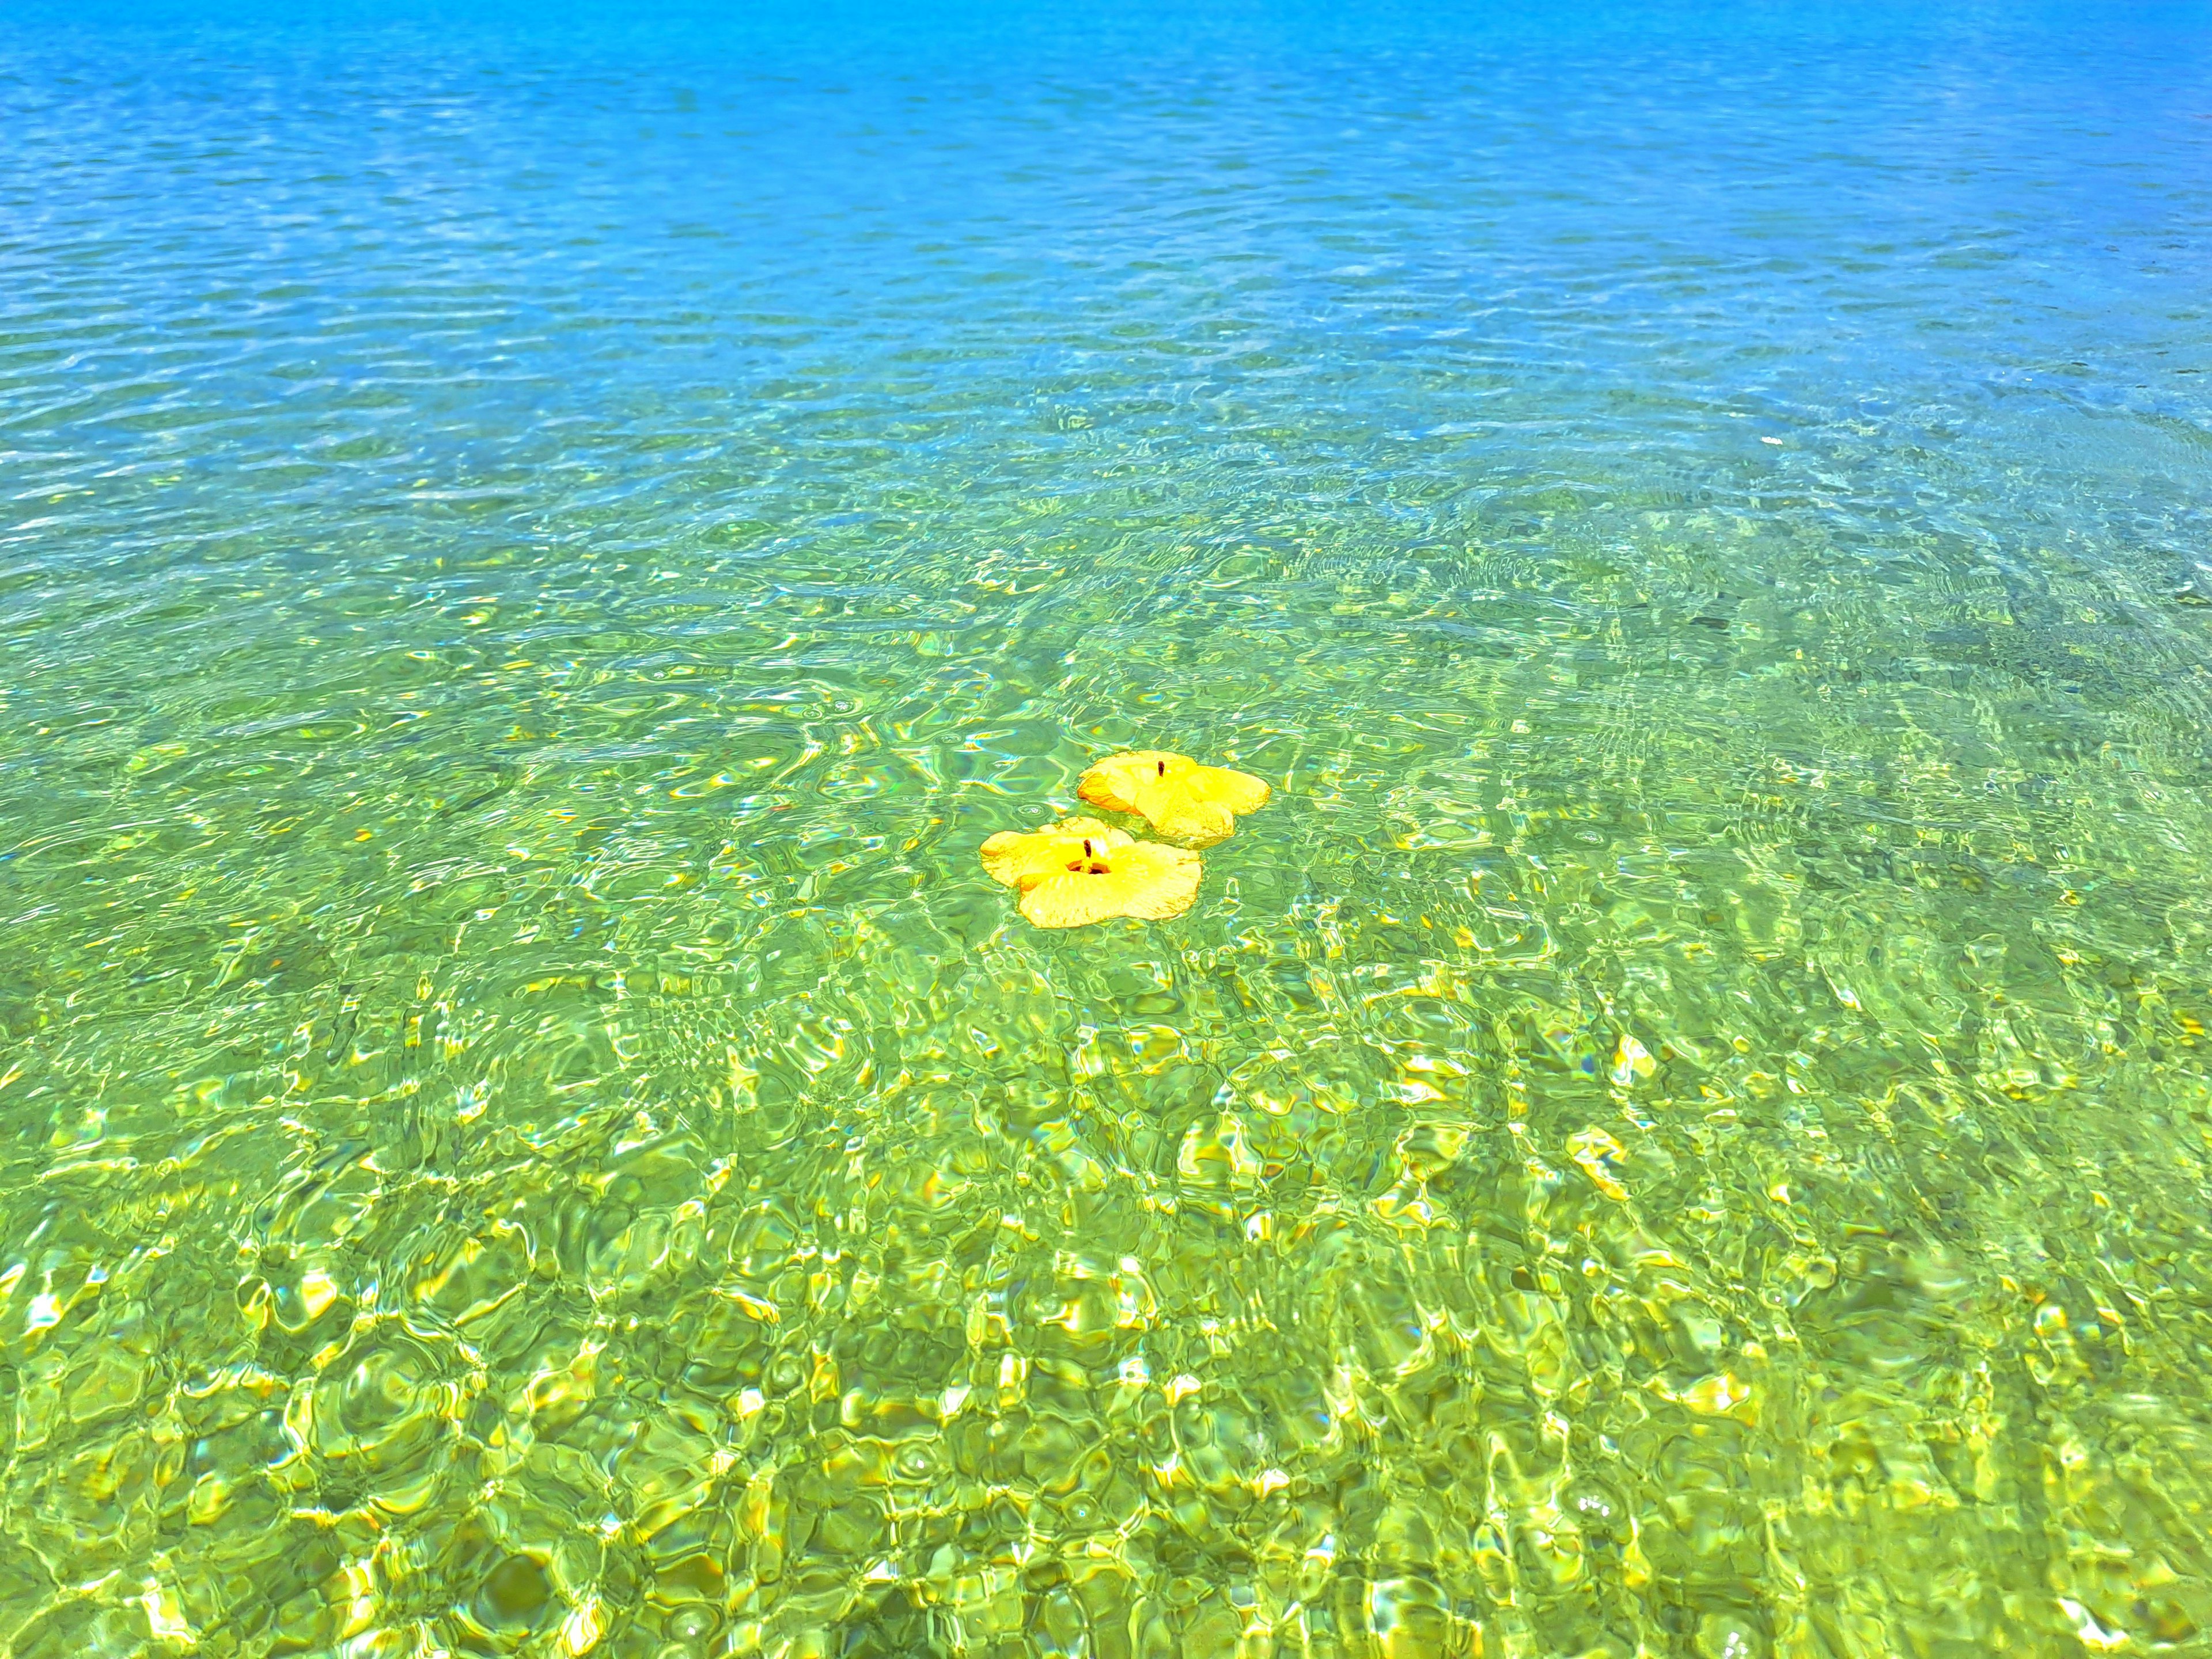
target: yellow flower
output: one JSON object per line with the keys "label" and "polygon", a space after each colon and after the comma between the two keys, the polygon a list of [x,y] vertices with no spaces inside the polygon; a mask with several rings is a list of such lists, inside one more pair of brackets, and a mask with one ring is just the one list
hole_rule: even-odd
{"label": "yellow flower", "polygon": [[1001,832],[990,836],[981,848],[982,863],[992,878],[1019,890],[1022,914],[1040,927],[1073,927],[1124,915],[1146,920],[1164,920],[1182,915],[1194,901],[1202,870],[1196,854],[1155,843],[1142,843],[1095,820],[1078,817],[1036,832]]}
{"label": "yellow flower", "polygon": [[1163,836],[1200,848],[1222,841],[1233,832],[1235,817],[1258,811],[1271,797],[1270,785],[1243,772],[1200,764],[1183,756],[1164,751],[1141,750],[1112,756],[1089,769],[1080,778],[1078,792],[1084,800],[1109,810],[1140,814]]}

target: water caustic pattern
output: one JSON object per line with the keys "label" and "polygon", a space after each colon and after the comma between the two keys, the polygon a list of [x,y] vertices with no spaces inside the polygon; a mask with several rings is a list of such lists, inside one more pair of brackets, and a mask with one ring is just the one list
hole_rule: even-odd
{"label": "water caustic pattern", "polygon": [[[1450,10],[655,14],[614,19],[520,10],[9,12],[0,58],[0,1638],[14,1655],[256,1655],[1817,1656],[2211,1653],[2212,614],[2203,598],[2212,99],[2201,9],[1585,10],[1566,23]],[[1040,931],[980,865],[985,838],[1072,816],[1087,765],[1158,747],[1268,781],[1178,919]]]}

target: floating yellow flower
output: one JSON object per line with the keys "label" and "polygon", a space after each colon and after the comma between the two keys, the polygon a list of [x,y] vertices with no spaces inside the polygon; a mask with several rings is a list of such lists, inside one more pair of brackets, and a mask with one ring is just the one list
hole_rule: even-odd
{"label": "floating yellow flower", "polygon": [[1001,884],[1018,889],[1022,914],[1041,927],[1074,927],[1123,915],[1146,920],[1164,920],[1182,915],[1195,898],[1201,872],[1200,860],[1192,852],[1156,843],[1140,843],[1096,820],[1077,817],[1038,832],[1000,832],[986,840],[981,853],[987,872]]}
{"label": "floating yellow flower", "polygon": [[1113,811],[1136,813],[1146,818],[1160,834],[1198,848],[1211,845],[1231,836],[1236,817],[1256,811],[1270,799],[1271,787],[1259,778],[1238,771],[1200,764],[1183,756],[1164,751],[1140,750],[1115,755],[1092,766],[1079,779],[1079,793],[1084,800]]}

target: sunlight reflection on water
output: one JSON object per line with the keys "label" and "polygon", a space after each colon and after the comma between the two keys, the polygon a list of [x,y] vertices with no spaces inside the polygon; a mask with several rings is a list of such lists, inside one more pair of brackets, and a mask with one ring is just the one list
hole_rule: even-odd
{"label": "sunlight reflection on water", "polygon": [[[7,1392],[0,1633],[17,1652],[1259,1655],[1869,1655],[2204,1651],[2212,912],[2205,906],[2212,613],[2185,589],[2205,544],[2206,38],[2200,11],[1603,11],[1542,27],[1466,14],[1310,13],[592,17],[560,8],[234,21],[32,11],[0,51],[1,875],[13,949],[0,968],[0,1384]],[[1267,777],[1275,799],[1217,848],[1187,917],[1040,933],[978,866],[981,840],[1074,811],[1078,774],[1114,749],[1164,745]]]}

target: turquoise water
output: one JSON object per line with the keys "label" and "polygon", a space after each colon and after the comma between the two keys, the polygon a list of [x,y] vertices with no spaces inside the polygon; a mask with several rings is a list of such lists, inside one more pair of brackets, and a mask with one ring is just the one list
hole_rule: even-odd
{"label": "turquoise water", "polygon": [[[404,3],[316,12],[9,5],[0,29],[0,1638],[14,1654],[1267,1656],[2212,1654],[2212,9],[2199,6],[1410,9],[592,10]],[[979,866],[982,839],[1070,811],[1083,768],[1120,747],[1173,748],[1271,782],[1180,920],[1036,932]]]}

